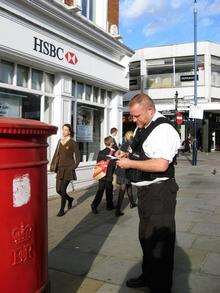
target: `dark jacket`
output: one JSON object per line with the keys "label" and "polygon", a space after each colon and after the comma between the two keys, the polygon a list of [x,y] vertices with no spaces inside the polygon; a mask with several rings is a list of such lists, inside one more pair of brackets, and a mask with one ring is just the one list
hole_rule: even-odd
{"label": "dark jacket", "polygon": [[113,140],[113,144],[112,148],[116,151],[119,149],[118,146],[118,145],[114,137],[112,135]]}
{"label": "dark jacket", "polygon": [[[130,182],[126,177],[126,170],[121,168],[118,165],[115,171],[116,176],[117,174],[117,184],[121,185],[124,184],[129,184]],[[127,141],[125,142],[121,145],[120,150],[127,153],[129,152],[130,144],[131,146],[132,141]]]}
{"label": "dark jacket", "polygon": [[53,166],[53,162],[58,159],[57,179],[70,180],[77,180],[75,170],[78,166],[80,162],[80,155],[78,145],[73,139],[68,140],[64,145],[59,141],[51,163]]}
{"label": "dark jacket", "polygon": [[[106,174],[106,176],[100,180],[112,181],[113,180],[113,176],[116,165],[116,161],[114,160],[110,160],[110,162],[109,162]],[[110,148],[106,148],[98,152],[97,162],[98,162],[102,160],[108,160],[108,158],[106,156],[110,154],[111,151]],[[111,154],[114,155],[115,151]]]}

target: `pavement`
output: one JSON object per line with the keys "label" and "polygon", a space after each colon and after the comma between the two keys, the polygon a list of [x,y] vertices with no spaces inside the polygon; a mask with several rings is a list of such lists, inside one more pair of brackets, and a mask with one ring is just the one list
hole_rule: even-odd
{"label": "pavement", "polygon": [[[49,272],[51,283],[52,293],[91,293],[95,292],[102,293],[133,293],[150,292],[145,289],[130,289],[125,286],[125,281],[130,277],[137,276],[141,271],[141,250],[138,240],[138,218],[137,209],[130,209],[126,196],[124,203],[124,216],[116,218],[113,211],[105,211],[105,199],[99,209],[100,213],[96,215],[91,213],[90,206],[96,191],[96,185],[91,188],[75,192],[74,196],[78,201],[78,205],[67,212],[65,216],[61,218],[56,217],[60,203],[60,197],[54,197],[49,200],[49,216],[48,220],[49,228]],[[173,293],[220,293],[220,152],[212,153],[198,153],[198,166],[191,166],[190,155],[181,155],[178,160],[178,164],[176,168],[176,177],[180,188],[178,194],[176,213],[177,235],[175,254],[175,267]],[[115,192],[115,202],[117,198],[117,192]]]}

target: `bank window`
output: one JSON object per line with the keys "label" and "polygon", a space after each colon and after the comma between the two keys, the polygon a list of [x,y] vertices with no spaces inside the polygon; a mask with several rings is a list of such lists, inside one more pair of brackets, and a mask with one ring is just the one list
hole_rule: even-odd
{"label": "bank window", "polygon": [[76,104],[73,100],[71,103],[71,124],[74,130],[75,133],[75,110]]}
{"label": "bank window", "polygon": [[83,83],[79,83],[78,81],[77,86],[77,99],[83,99],[84,88],[84,84]]}
{"label": "bank window", "polygon": [[112,92],[108,91],[107,92],[107,96],[109,103],[112,98]]}
{"label": "bank window", "polygon": [[92,91],[92,86],[88,85],[86,85],[85,96],[85,98],[87,101],[91,101]]}
{"label": "bank window", "polygon": [[72,81],[72,96],[75,97],[76,95],[76,82],[74,81]]}
{"label": "bank window", "polygon": [[98,87],[94,87],[93,90],[93,101],[94,103],[98,103],[99,93],[99,88]]}
{"label": "bank window", "polygon": [[25,66],[21,65],[17,65],[17,85],[19,86],[26,87],[27,89],[28,85],[29,73],[29,68]]}
{"label": "bank window", "polygon": [[4,83],[11,84],[13,83],[14,69],[14,64],[10,62],[2,60],[0,62],[0,82]]}
{"label": "bank window", "polygon": [[44,76],[44,80],[45,92],[48,93],[53,93],[54,87],[54,76],[53,74],[45,73]]}
{"label": "bank window", "polygon": [[93,161],[97,159],[97,156],[100,149],[101,139],[101,124],[103,120],[104,110],[99,108],[90,106],[86,106],[78,104],[77,108],[76,139],[79,144],[79,148],[81,157],[81,161],[85,162],[88,161]]}
{"label": "bank window", "polygon": [[[0,93],[0,117],[2,116],[9,117],[13,117],[20,118],[21,116],[22,98],[22,96],[14,94],[14,92],[11,93],[10,91],[8,92],[5,90],[1,90]],[[7,92],[3,92],[5,91]]]}
{"label": "bank window", "polygon": [[32,69],[32,89],[36,90],[40,90],[38,91],[42,90],[43,73],[43,72],[38,70]]}
{"label": "bank window", "polygon": [[29,95],[26,97],[22,98],[22,118],[29,119],[40,120],[40,109],[41,97],[39,96],[33,95]]}
{"label": "bank window", "polygon": [[82,15],[86,17],[92,21],[94,20],[94,0],[81,0],[82,14]]}
{"label": "bank window", "polygon": [[101,89],[100,102],[102,104],[106,103],[105,102],[106,91],[103,89]]}
{"label": "bank window", "polygon": [[52,104],[53,98],[46,96],[44,98],[44,122],[49,124],[51,123],[52,115]]}

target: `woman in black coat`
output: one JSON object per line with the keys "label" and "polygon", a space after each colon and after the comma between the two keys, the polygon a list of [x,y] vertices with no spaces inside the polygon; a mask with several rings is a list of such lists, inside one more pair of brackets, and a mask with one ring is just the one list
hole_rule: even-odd
{"label": "woman in black coat", "polygon": [[[119,167],[117,167],[115,173],[117,176],[117,181],[116,181],[119,187],[119,191],[117,204],[115,214],[118,217],[123,215],[125,214],[121,212],[121,208],[123,201],[125,193],[126,191],[130,202],[130,208],[133,208],[137,206],[137,205],[134,201],[133,195],[131,182],[126,178],[126,170]],[[125,153],[129,153],[131,142],[132,144],[133,138],[133,131],[129,131],[125,133],[124,139],[124,143],[122,144],[118,153],[120,156],[120,150]]]}

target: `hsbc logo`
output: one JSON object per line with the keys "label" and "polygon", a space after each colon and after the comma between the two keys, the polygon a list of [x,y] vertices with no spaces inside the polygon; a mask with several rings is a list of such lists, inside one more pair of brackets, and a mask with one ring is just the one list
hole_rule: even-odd
{"label": "hsbc logo", "polygon": [[67,52],[65,55],[65,57],[68,63],[73,64],[74,65],[78,63],[78,61],[77,57],[74,53],[70,52]]}
{"label": "hsbc logo", "polygon": [[74,65],[78,63],[78,59],[74,52],[68,51],[66,53],[62,47],[56,47],[54,44],[44,41],[43,40],[36,37],[34,37],[34,45],[33,50],[42,54],[50,56],[50,57],[55,58],[59,60],[63,60],[69,63]]}

